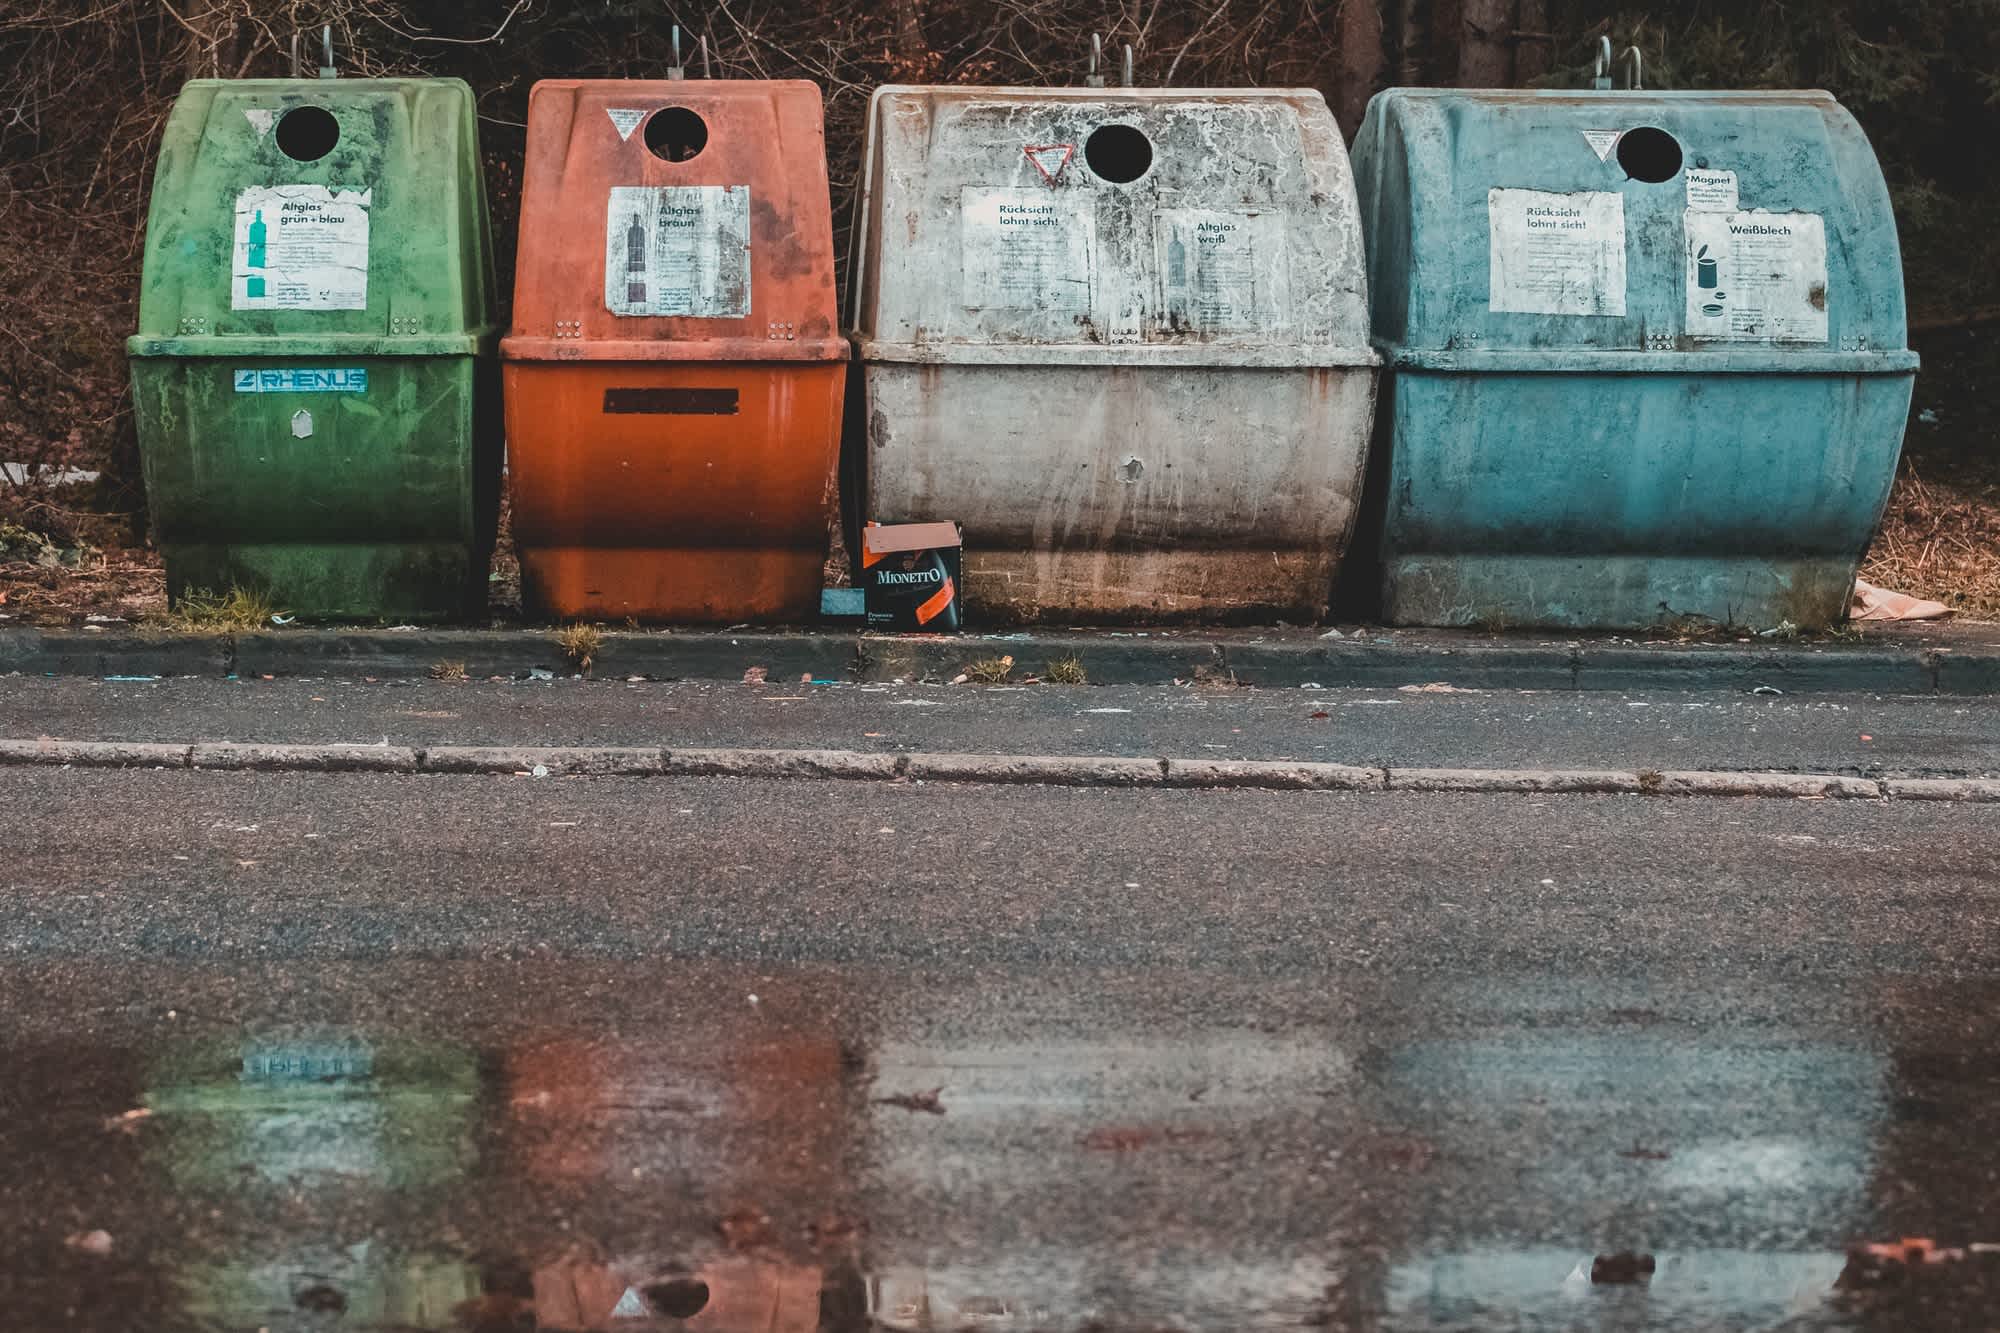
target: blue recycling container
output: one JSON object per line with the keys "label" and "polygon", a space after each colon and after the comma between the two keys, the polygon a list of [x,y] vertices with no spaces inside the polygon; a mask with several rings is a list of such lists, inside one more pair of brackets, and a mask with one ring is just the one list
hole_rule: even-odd
{"label": "blue recycling container", "polygon": [[1694,625],[1823,627],[1844,617],[1858,562],[1880,519],[1899,457],[1918,359],[1909,349],[1898,237],[1883,174],[1862,129],[1826,92],[1540,92],[1390,89],[1373,99],[1352,153],[1367,239],[1373,339],[1386,364],[1370,489],[1383,615],[1392,624],[1629,628]]}

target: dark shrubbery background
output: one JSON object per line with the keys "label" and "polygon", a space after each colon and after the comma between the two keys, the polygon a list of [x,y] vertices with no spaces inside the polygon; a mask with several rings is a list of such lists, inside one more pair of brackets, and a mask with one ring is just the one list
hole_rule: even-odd
{"label": "dark shrubbery background", "polygon": [[670,25],[707,37],[715,76],[812,78],[825,89],[837,217],[844,226],[866,96],[887,81],[1048,84],[1080,81],[1091,32],[1137,47],[1140,83],[1306,85],[1323,90],[1350,134],[1369,93],[1390,83],[1585,87],[1598,34],[1642,49],[1649,88],[1828,88],[1868,127],[1896,193],[1915,320],[1933,323],[1976,319],[2000,300],[1988,232],[2000,218],[2000,190],[1990,166],[2000,122],[2000,0],[1695,0],[1614,7],[1574,0],[736,0],[682,4],[632,0],[0,0],[0,286],[10,297],[0,328],[0,460],[103,469],[107,505],[133,515],[141,508],[121,342],[133,327],[142,230],[156,136],[180,82],[191,76],[276,76],[288,72],[292,32],[331,22],[342,72],[456,74],[478,89],[491,195],[509,263],[527,89],[540,76],[660,77],[670,62]]}

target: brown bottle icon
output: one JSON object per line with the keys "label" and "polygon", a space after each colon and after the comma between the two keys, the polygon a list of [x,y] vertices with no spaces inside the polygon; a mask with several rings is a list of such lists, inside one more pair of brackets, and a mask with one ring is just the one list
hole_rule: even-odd
{"label": "brown bottle icon", "polygon": [[647,289],[644,277],[646,270],[646,233],[641,214],[634,213],[627,234],[627,302],[634,304],[643,304],[647,298]]}

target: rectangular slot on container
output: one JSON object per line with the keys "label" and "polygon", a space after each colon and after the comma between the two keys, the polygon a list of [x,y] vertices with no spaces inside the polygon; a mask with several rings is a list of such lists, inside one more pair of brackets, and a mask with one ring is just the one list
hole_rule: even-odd
{"label": "rectangular slot on container", "polygon": [[739,391],[734,388],[614,388],[605,390],[603,410],[606,414],[731,415],[739,413]]}

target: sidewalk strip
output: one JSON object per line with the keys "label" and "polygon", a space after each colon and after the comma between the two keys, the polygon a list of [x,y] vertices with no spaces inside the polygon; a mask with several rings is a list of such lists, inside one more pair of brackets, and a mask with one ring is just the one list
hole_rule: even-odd
{"label": "sidewalk strip", "polygon": [[1304,761],[863,752],[822,749],[476,746],[403,747],[377,744],[151,743],[36,739],[0,739],[0,766],[24,766],[277,772],[478,775],[550,777],[661,776],[916,782],[1087,787],[1377,792],[1582,794],[1785,799],[1917,800],[2000,804],[2000,778],[1864,778],[1844,775],[1732,771],[1582,770],[1356,766]]}

